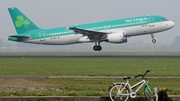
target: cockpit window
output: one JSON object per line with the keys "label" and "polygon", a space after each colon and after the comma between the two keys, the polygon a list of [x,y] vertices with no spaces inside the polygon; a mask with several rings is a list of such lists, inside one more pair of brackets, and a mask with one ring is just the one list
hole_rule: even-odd
{"label": "cockpit window", "polygon": [[161,18],[160,21],[169,21],[165,18]]}

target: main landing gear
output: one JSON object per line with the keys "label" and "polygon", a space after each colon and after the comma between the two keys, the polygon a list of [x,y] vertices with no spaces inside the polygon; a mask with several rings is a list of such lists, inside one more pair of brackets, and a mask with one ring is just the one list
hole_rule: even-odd
{"label": "main landing gear", "polygon": [[93,50],[96,51],[101,51],[102,50],[102,46],[101,48],[100,43],[99,41],[97,46],[97,42],[96,41],[94,47],[93,45]]}
{"label": "main landing gear", "polygon": [[154,34],[155,33],[151,34],[152,39],[152,43],[156,43],[156,40],[154,38]]}
{"label": "main landing gear", "polygon": [[93,47],[94,51],[101,51],[102,49],[102,47],[97,45],[96,45]]}

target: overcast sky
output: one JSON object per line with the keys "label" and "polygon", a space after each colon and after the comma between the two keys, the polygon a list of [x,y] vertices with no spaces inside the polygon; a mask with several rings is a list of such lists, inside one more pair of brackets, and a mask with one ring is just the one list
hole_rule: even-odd
{"label": "overcast sky", "polygon": [[[13,35],[16,33],[12,22],[7,9],[9,7],[17,7],[26,15],[38,26],[42,28],[50,28],[64,26],[72,25],[76,23],[79,24],[93,22],[108,20],[118,19],[122,18],[140,16],[149,14],[152,15],[161,15],[165,17],[170,20],[174,21],[176,25],[175,26],[174,28],[168,31],[159,33],[160,34],[155,34],[155,38],[157,41],[157,43],[169,44],[169,43],[173,42],[176,36],[180,36],[179,32],[180,24],[179,26],[180,21],[180,17],[179,12],[180,8],[179,3],[180,5],[180,0],[1,0],[0,3],[0,35],[2,40],[3,38],[3,41],[7,41],[8,36]],[[150,35],[146,35],[144,36],[140,36],[132,37],[128,39],[129,42],[138,41],[142,41],[147,43],[151,43],[151,39],[152,40]]]}

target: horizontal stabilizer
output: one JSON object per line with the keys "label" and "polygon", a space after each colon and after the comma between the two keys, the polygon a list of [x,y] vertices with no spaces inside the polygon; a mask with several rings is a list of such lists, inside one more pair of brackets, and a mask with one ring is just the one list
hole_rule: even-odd
{"label": "horizontal stabilizer", "polygon": [[12,35],[13,36],[9,36],[8,40],[15,41],[24,41],[31,38],[29,37],[31,36],[24,36]]}
{"label": "horizontal stabilizer", "polygon": [[31,37],[27,36],[20,36],[15,35],[11,36],[8,37],[12,37],[22,39],[27,39]]}

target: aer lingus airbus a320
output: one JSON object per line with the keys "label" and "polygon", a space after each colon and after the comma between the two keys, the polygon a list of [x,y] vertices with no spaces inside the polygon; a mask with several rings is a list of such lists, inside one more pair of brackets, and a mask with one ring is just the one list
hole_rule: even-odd
{"label": "aer lingus airbus a320", "polygon": [[175,23],[172,21],[170,21],[164,17],[163,16],[151,15],[128,18],[113,20],[99,22],[83,24],[74,25],[66,27],[61,27],[49,29],[43,29],[38,27],[27,17],[20,11],[15,7],[11,7],[13,8],[8,8],[10,14],[16,30],[17,31],[17,35],[15,35],[9,36],[8,40],[19,42],[31,43],[36,44],[57,45],[65,45],[70,44],[83,43],[94,42],[95,44],[93,48],[96,51],[100,51],[103,49],[100,45],[101,42],[106,42],[119,44],[128,42],[127,41],[127,37],[150,34],[152,38],[152,42],[155,43],[156,41],[154,38],[154,34],[160,32],[168,30],[174,27]]}

